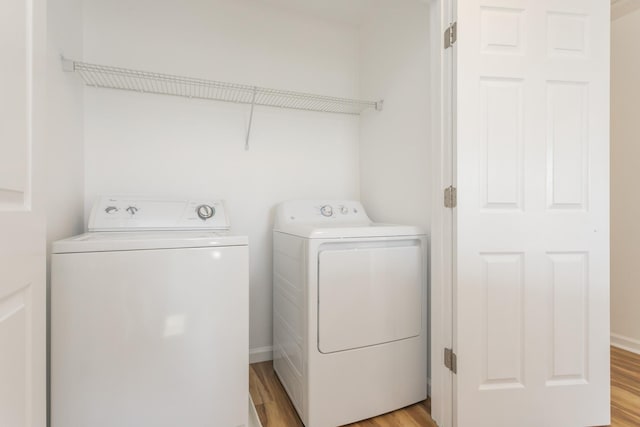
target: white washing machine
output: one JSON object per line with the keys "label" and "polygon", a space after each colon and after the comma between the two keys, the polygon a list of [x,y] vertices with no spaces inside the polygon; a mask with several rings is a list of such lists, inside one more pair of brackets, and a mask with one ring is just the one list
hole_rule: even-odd
{"label": "white washing machine", "polygon": [[51,281],[51,427],[174,427],[178,426],[233,427],[247,426],[248,373],[248,238],[231,234],[223,202],[119,197],[104,197],[96,203],[91,214],[88,233],[56,242],[53,246]]}
{"label": "white washing machine", "polygon": [[372,223],[358,201],[293,201],[283,203],[277,208],[274,232],[274,368],[305,425],[309,427],[335,427],[389,412],[425,399],[427,391],[427,328],[426,273],[427,243],[425,233],[418,227]]}

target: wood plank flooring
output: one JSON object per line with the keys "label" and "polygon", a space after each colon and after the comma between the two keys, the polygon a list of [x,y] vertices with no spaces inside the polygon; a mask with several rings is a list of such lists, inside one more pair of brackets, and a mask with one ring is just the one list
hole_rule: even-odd
{"label": "wood plank flooring", "polygon": [[[250,392],[263,427],[300,427],[304,426],[272,368],[272,362],[269,361],[250,365]],[[349,425],[349,427],[436,427],[429,414],[431,402],[427,401],[410,406],[397,411],[374,418]]]}
{"label": "wood plank flooring", "polygon": [[[611,402],[612,422],[611,427],[640,427],[640,355],[611,347]],[[250,365],[250,391],[263,427],[304,427],[273,370],[271,361]],[[430,416],[430,402],[428,400],[400,410],[374,418],[349,425],[349,427],[437,427]]]}
{"label": "wood plank flooring", "polygon": [[640,426],[640,355],[635,354],[627,351],[612,347],[611,352],[611,403],[612,427],[636,427]]}

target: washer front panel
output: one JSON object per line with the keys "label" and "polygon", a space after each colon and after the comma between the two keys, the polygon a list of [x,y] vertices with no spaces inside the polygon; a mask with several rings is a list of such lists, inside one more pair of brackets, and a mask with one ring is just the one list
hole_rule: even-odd
{"label": "washer front panel", "polygon": [[51,330],[51,385],[52,427],[140,427],[144,426],[163,427],[189,426],[212,427],[247,425],[248,342],[248,246],[188,249],[56,254],[52,255]]}

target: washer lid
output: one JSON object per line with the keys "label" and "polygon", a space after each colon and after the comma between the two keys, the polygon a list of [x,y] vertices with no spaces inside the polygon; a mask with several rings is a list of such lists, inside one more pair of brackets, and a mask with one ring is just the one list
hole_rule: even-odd
{"label": "washer lid", "polygon": [[196,248],[238,246],[248,246],[248,237],[232,235],[227,232],[199,231],[131,231],[129,232],[91,232],[54,242],[52,246],[52,254],[73,253],[140,250],[161,249]]}

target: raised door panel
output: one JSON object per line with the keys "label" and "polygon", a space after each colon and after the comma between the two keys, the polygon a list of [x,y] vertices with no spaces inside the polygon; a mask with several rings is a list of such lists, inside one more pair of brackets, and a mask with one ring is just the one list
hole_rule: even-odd
{"label": "raised door panel", "polygon": [[588,84],[583,82],[571,82],[549,81],[547,85],[547,131],[548,157],[547,161],[548,203],[550,209],[580,209],[585,210],[589,207],[587,201],[589,181],[588,128]]}
{"label": "raised door panel", "polygon": [[566,253],[549,253],[549,277],[551,282],[553,305],[553,320],[549,334],[550,340],[549,376],[546,385],[555,385],[584,384],[588,383],[589,359],[589,353],[587,345],[589,328],[588,323],[588,278],[589,270],[587,253]]}
{"label": "raised door panel", "polygon": [[484,344],[481,355],[483,367],[480,389],[487,390],[509,388],[519,388],[524,386],[524,312],[523,307],[524,299],[524,259],[522,253],[486,253],[481,255],[484,263],[483,294],[483,308],[482,343]]}
{"label": "raised door panel", "polygon": [[481,202],[482,208],[491,210],[500,209],[523,210],[524,185],[523,140],[524,135],[523,110],[523,81],[516,79],[489,78],[480,80],[481,90],[481,150]]}
{"label": "raised door panel", "polygon": [[0,39],[4,41],[1,46],[0,67],[2,74],[0,81],[0,92],[2,99],[0,106],[0,210],[22,209],[28,201],[28,181],[29,158],[31,146],[31,94],[33,90],[31,77],[32,50],[31,41],[32,37],[30,25],[24,25],[31,21],[33,5],[31,0],[7,0],[0,3]]}

